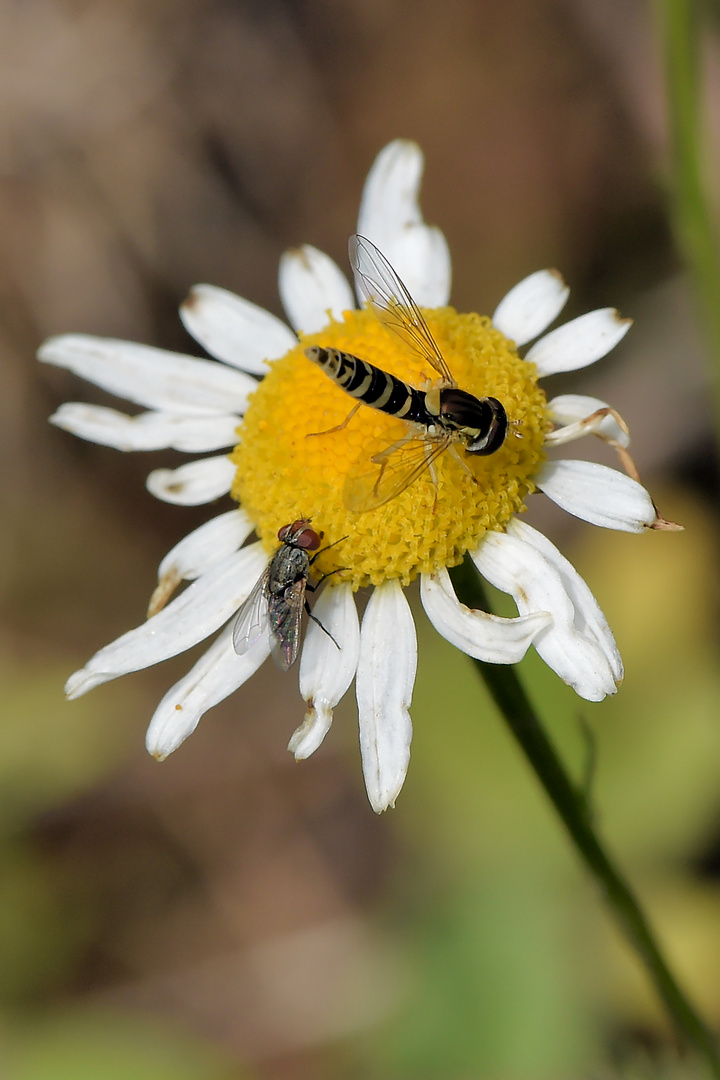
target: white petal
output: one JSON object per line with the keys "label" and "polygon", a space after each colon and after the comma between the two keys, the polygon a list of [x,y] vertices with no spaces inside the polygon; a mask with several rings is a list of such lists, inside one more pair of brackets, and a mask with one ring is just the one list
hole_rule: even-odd
{"label": "white petal", "polygon": [[188,332],[212,355],[228,364],[254,374],[267,374],[267,361],[280,358],[297,344],[296,336],[280,319],[256,305],[224,289],[204,283],[193,287],[180,309],[180,316]]}
{"label": "white petal", "polygon": [[445,639],[468,655],[489,663],[512,664],[520,661],[539,632],[552,622],[550,613],[538,611],[518,618],[504,618],[492,615],[479,610],[472,610],[459,602],[453,588],[448,571],[442,568],[433,574],[423,574],[421,578],[421,599],[428,617],[435,628]]}
{"label": "white petal", "polygon": [[564,587],[574,606],[574,625],[581,634],[595,642],[604,654],[610,665],[616,684],[623,679],[624,673],[622,661],[613,635],[603,613],[588,586],[572,565],[544,535],[515,516],[509,522],[507,528],[508,534],[517,538],[539,551],[559,573]]}
{"label": "white petal", "polygon": [[[579,395],[560,395],[549,401],[547,405],[547,409],[553,422],[564,427],[578,424],[600,410],[609,408],[608,404],[594,397]],[[599,425],[599,434],[604,437],[613,440],[626,448],[630,442],[629,434],[620,427],[617,421],[612,415],[608,414],[602,420]],[[553,441],[551,435],[549,441]]]}
{"label": "white petal", "polygon": [[233,509],[207,521],[185,537],[168,552],[159,565],[158,574],[159,579],[170,573],[177,573],[181,579],[191,580],[199,577],[212,567],[239,549],[255,527],[243,509]]}
{"label": "white petal", "polygon": [[552,614],[552,624],[537,635],[533,644],[540,656],[556,673],[582,697],[588,700],[599,701],[616,690],[612,669],[604,652],[577,626],[574,606],[560,573],[540,551],[513,535],[492,532],[487,534],[472,556],[479,571],[496,587],[512,595],[521,614],[539,610],[548,611]]}
{"label": "white petal", "polygon": [[96,686],[127,673],[146,668],[185,651],[206,638],[231,617],[249,593],[268,560],[261,543],[258,542],[230,556],[196,581],[166,607],[138,627],[128,632],[95,654],[84,668],[72,675],[65,686],[68,698],[76,698]]}
{"label": "white petal", "polygon": [[403,785],[409,762],[412,727],[409,711],[417,666],[417,645],[413,617],[401,586],[393,579],[375,589],[368,603],[362,623],[360,638],[360,649],[356,681],[362,763],[368,797],[374,810],[379,813],[393,805]]}
{"label": "white petal", "polygon": [[326,327],[331,319],[341,320],[343,311],[353,310],[356,306],[352,290],[346,278],[335,262],[329,256],[309,245],[286,251],[281,258],[279,272],[279,291],[282,302],[291,324],[296,330],[314,334]]}
{"label": "white petal", "polygon": [[562,372],[577,370],[593,363],[611,351],[626,334],[632,323],[631,319],[621,318],[615,309],[606,308],[590,312],[567,323],[546,335],[533,345],[526,355],[526,359],[535,363],[540,377]]}
{"label": "white petal", "polygon": [[154,614],[163,607],[181,580],[192,580],[198,577],[239,549],[255,526],[242,509],[234,509],[211,519],[186,536],[168,552],[161,562],[158,571],[158,585],[151,600],[148,615]]}
{"label": "white petal", "polygon": [[[351,587],[346,584],[325,588],[314,607],[313,613],[326,629],[326,634],[314,621],[309,623],[301,657],[299,679],[300,693],[309,706],[303,722],[291,737],[288,747],[298,761],[307,758],[318,748],[331,726],[334,708],[348,689],[357,669],[360,631],[356,607]],[[328,632],[334,638],[337,645],[328,637]]]}
{"label": "white petal", "polygon": [[234,445],[237,441],[237,430],[241,417],[223,415],[203,416],[176,414],[165,412],[145,412],[133,417],[109,408],[81,403],[64,403],[51,418],[51,422],[79,437],[123,451],[143,451],[167,448],[196,453],[214,450]]}
{"label": "white petal", "polygon": [[239,657],[232,646],[232,626],[229,625],[188,673],[172,687],[163,698],[152,719],[146,735],[146,746],[149,753],[158,760],[163,760],[171,753],[191,734],[206,711],[226,698],[251,677],[269,655],[270,648],[267,633],[243,656]]}
{"label": "white petal", "polygon": [[556,319],[566,302],[570,291],[557,270],[541,270],[530,275],[513,287],[498,305],[492,318],[494,326],[518,346],[524,345],[546,329]]}
{"label": "white petal", "polygon": [[653,526],[658,516],[648,493],[639,483],[626,475],[601,464],[580,460],[561,460],[544,463],[533,479],[538,488],[566,511],[592,524],[621,531],[639,533]]}
{"label": "white petal", "polygon": [[449,249],[441,231],[424,223],[418,202],[418,197],[423,168],[423,156],[419,147],[411,141],[395,140],[383,149],[377,157],[366,180],[360,207],[357,231],[375,244],[392,264],[415,300],[420,306],[437,307],[447,304],[450,296],[451,268]]}
{"label": "white petal", "polygon": [[249,376],[218,363],[134,343],[75,334],[69,334],[49,339],[39,348],[38,359],[62,367],[110,392],[147,408],[200,415],[237,413],[244,414],[249,396],[257,387],[256,381]]}
{"label": "white petal", "polygon": [[174,470],[156,469],[147,476],[146,485],[151,494],[163,501],[178,505],[200,505],[211,502],[230,491],[235,474],[235,467],[228,456],[224,455],[219,457],[204,458],[197,461],[188,463]]}

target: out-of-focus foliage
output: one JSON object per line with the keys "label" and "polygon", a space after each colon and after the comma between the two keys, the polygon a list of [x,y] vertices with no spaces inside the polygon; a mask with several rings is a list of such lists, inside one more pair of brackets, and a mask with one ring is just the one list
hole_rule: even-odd
{"label": "out-of-focus foliage", "polygon": [[109,1014],[96,1010],[57,1013],[52,1019],[31,1025],[22,1025],[9,1040],[6,1063],[14,1080],[96,1080],[99,1076],[106,1080],[208,1080],[242,1080],[243,1073],[210,1051],[180,1032],[136,1016]]}

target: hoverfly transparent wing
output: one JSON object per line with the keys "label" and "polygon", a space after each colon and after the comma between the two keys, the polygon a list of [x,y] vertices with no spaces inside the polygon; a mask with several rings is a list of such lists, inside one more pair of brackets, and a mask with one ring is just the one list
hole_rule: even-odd
{"label": "hoverfly transparent wing", "polygon": [[269,565],[258,579],[248,596],[242,604],[237,615],[233,630],[233,645],[235,652],[239,655],[244,655],[258,640],[266,630],[268,626],[268,615],[267,586],[270,570]]}
{"label": "hoverfly transparent wing", "polygon": [[305,599],[306,583],[305,578],[301,578],[286,589],[283,597],[271,600],[268,608],[271,633],[270,641],[272,654],[275,661],[282,670],[288,670],[296,660],[300,644],[301,622]]}
{"label": "hoverfly transparent wing", "polygon": [[348,471],[343,489],[343,502],[349,510],[360,513],[369,511],[385,504],[400,494],[428,469],[450,444],[451,440],[444,438],[433,441],[417,438],[410,435],[387,446],[387,439],[377,440],[364,448],[361,456]]}
{"label": "hoverfly transparent wing", "polygon": [[355,235],[349,239],[349,257],[353,270],[358,293],[386,327],[398,335],[412,352],[433,367],[449,387],[456,384],[420,310],[406,287],[384,255],[366,237]]}

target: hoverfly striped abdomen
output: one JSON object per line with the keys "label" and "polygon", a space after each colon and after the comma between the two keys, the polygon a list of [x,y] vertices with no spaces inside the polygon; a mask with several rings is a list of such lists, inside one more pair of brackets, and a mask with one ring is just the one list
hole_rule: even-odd
{"label": "hoverfly striped abdomen", "polygon": [[433,423],[433,418],[425,404],[426,395],[398,378],[351,354],[334,349],[315,346],[305,350],[305,355],[319,366],[345,391],[363,403],[398,418],[425,425]]}

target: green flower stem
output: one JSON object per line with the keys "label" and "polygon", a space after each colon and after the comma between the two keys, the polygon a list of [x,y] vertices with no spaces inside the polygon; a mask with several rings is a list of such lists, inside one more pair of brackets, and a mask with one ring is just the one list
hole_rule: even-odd
{"label": "green flower stem", "polygon": [[671,210],[678,242],[689,269],[700,304],[701,314],[712,356],[716,418],[720,432],[720,250],[716,223],[713,219],[707,195],[708,185],[704,172],[706,163],[703,145],[700,81],[700,56],[698,26],[698,4],[692,0],[657,0],[665,64],[668,119],[671,154]]}
{"label": "green flower stem", "polygon": [[[638,955],[675,1023],[679,1032],[707,1063],[713,1076],[720,1079],[720,1058],[714,1035],[693,1006],[669,968],[646,918],[635,896],[606,851],[593,826],[589,807],[585,795],[569,776],[562,761],[537,716],[514,667],[489,664],[474,660],[496,704],[560,817],[585,864],[598,881],[606,899],[626,937]],[[468,606],[489,610],[481,582],[470,560],[466,557],[465,563],[451,572],[459,596]]]}

